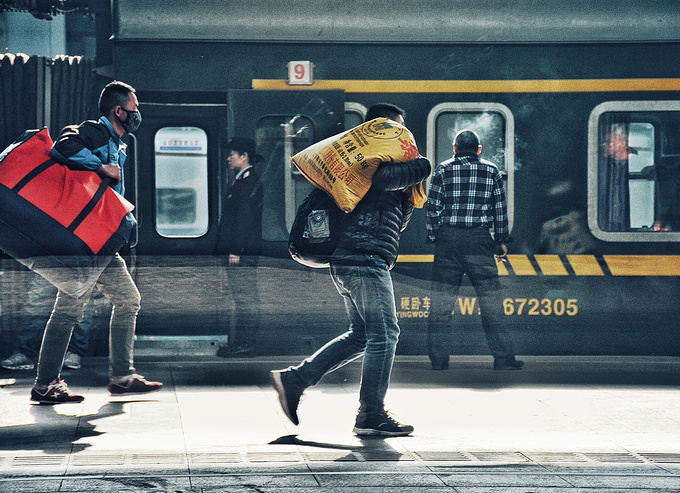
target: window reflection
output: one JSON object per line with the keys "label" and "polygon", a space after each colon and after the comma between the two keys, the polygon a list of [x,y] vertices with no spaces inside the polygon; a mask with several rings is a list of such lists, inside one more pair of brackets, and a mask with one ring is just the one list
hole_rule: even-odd
{"label": "window reflection", "polygon": [[429,158],[434,168],[441,163],[453,158],[453,140],[458,131],[467,128],[471,129],[478,133],[483,148],[481,157],[494,163],[503,175],[508,209],[508,219],[511,232],[514,221],[514,174],[515,168],[514,143],[515,135],[513,114],[508,107],[499,103],[482,102],[478,103],[450,103],[438,104],[429,112],[427,128],[427,147],[425,155]]}
{"label": "window reflection", "polygon": [[452,157],[452,142],[458,131],[468,128],[473,130],[479,135],[483,148],[483,158],[495,163],[503,173],[506,169],[506,138],[505,119],[501,113],[493,111],[467,111],[465,112],[448,112],[440,114],[437,120],[437,140],[436,157],[437,163],[444,161]]}
{"label": "window reflection", "polygon": [[680,137],[680,112],[611,112],[600,115],[598,138],[598,227],[605,232],[655,231],[659,232],[680,230],[678,203],[680,188],[680,153],[678,149]]}
{"label": "window reflection", "polygon": [[208,231],[208,180],[207,157],[207,134],[202,129],[194,127],[164,127],[157,132],[154,139],[155,153],[155,180],[156,230],[163,237],[200,237]]}

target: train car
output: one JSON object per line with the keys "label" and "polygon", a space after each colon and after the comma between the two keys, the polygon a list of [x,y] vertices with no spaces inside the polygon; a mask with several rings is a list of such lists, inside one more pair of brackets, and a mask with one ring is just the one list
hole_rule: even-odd
{"label": "train car", "polygon": [[[139,224],[129,252],[143,301],[138,330],[139,337],[218,340],[228,335],[236,283],[221,257],[214,254],[223,196],[230,177],[226,167],[225,143],[233,136],[253,137],[266,161],[257,167],[265,187],[264,254],[254,272],[259,282],[258,354],[299,354],[308,352],[346,328],[344,309],[326,271],[302,267],[287,256],[287,237],[296,208],[312,187],[290,164],[290,157],[313,143],[359,124],[370,104],[385,101],[402,106],[420,150],[435,165],[452,157],[452,136],[464,127],[480,133],[484,157],[498,164],[505,178],[512,238],[508,264],[498,264],[504,290],[499,301],[519,354],[679,355],[680,231],[680,13],[671,2],[620,0],[562,2],[541,0],[454,2],[346,2],[306,0],[291,2],[205,0],[201,2],[134,0],[115,0],[112,5],[112,37],[100,50],[110,50],[112,64],[101,71],[137,87],[144,121],[131,142],[135,157],[129,184]],[[433,247],[426,243],[425,212],[418,209],[402,239],[401,254],[393,275],[401,330],[399,354],[425,354]],[[465,285],[454,313],[455,354],[487,354],[474,291]],[[623,142],[624,157],[615,156],[616,138]]]}

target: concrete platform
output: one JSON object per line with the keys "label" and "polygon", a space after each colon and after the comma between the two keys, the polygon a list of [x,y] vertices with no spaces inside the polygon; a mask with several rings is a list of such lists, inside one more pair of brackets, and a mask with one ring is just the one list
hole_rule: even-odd
{"label": "concrete platform", "polygon": [[387,401],[399,420],[416,426],[414,436],[388,439],[359,439],[351,433],[357,406],[360,363],[352,364],[328,376],[320,385],[307,391],[300,408],[301,426],[293,426],[282,413],[267,372],[299,362],[297,358],[224,360],[211,356],[169,356],[137,353],[138,372],[166,384],[162,392],[146,396],[111,398],[106,391],[107,365],[103,358],[84,359],[82,369],[61,374],[73,390],[87,396],[82,404],[43,406],[28,403],[35,371],[0,372],[0,492],[134,491],[139,492],[410,492],[507,493],[680,492],[680,359],[663,357],[524,357],[526,367],[523,371],[493,372],[490,357],[454,357],[449,371],[432,371],[425,357],[398,357]]}

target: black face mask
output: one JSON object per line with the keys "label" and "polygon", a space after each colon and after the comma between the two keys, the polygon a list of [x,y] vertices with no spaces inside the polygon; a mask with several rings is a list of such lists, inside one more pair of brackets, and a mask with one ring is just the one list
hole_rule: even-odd
{"label": "black face mask", "polygon": [[139,127],[142,121],[141,113],[138,111],[129,111],[124,108],[120,108],[124,111],[128,113],[128,118],[124,121],[118,117],[121,124],[126,132],[131,133],[135,132]]}

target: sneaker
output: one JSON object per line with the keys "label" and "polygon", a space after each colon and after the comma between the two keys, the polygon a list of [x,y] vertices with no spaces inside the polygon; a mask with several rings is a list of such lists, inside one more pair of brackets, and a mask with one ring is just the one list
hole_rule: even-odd
{"label": "sneaker", "polygon": [[493,366],[494,370],[520,370],[524,365],[524,361],[518,360],[513,356],[510,357],[500,358],[495,358]]}
{"label": "sneaker", "polygon": [[65,381],[58,378],[48,385],[46,389],[40,389],[37,387],[32,387],[30,400],[42,404],[75,403],[79,403],[84,400],[84,396],[73,394],[69,389]]}
{"label": "sneaker", "polygon": [[4,360],[0,361],[0,367],[10,370],[31,370],[35,368],[34,362],[25,355],[19,351],[15,351],[11,356]]}
{"label": "sneaker", "polygon": [[77,370],[81,368],[81,358],[78,354],[71,352],[67,352],[63,367],[67,369]]}
{"label": "sneaker", "polygon": [[111,382],[108,386],[109,393],[113,396],[119,396],[143,394],[155,392],[161,390],[163,386],[161,382],[147,381],[143,376],[136,374],[132,374],[130,377],[121,382]]}
{"label": "sneaker", "polygon": [[272,384],[278,394],[280,404],[285,414],[291,421],[294,425],[299,425],[299,419],[297,413],[299,403],[304,392],[304,388],[291,381],[290,370],[278,370],[270,372]]}
{"label": "sneaker", "polygon": [[358,415],[353,432],[359,436],[405,436],[411,434],[414,430],[413,426],[401,424],[397,421],[387,412],[383,412],[371,417]]}

